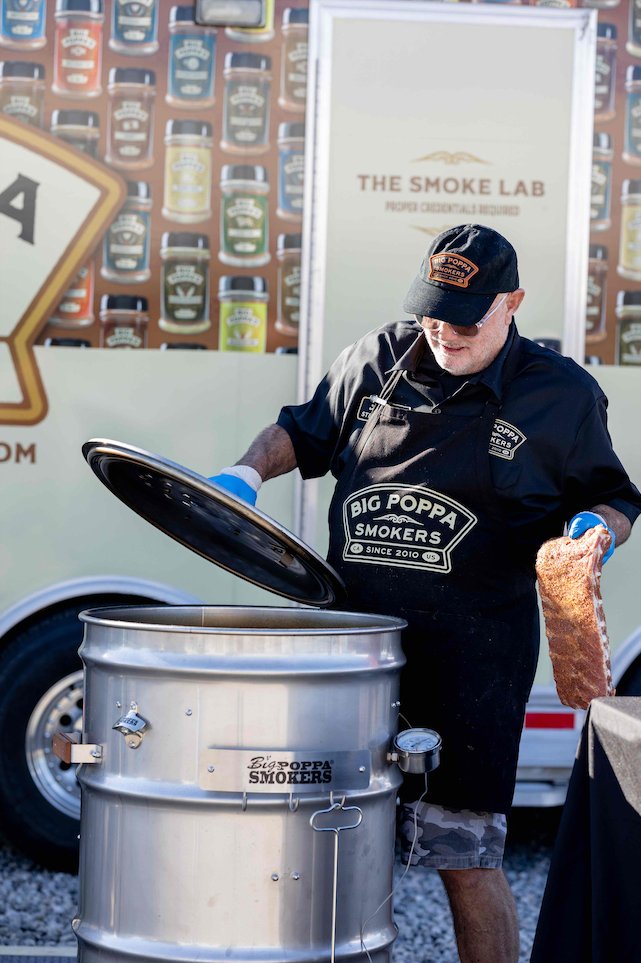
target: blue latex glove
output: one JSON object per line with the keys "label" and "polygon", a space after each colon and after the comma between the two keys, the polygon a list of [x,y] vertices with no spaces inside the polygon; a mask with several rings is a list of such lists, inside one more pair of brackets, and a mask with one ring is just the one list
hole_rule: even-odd
{"label": "blue latex glove", "polygon": [[614,551],[616,539],[614,533],[599,514],[588,511],[584,511],[577,514],[570,520],[568,528],[568,536],[574,539],[577,539],[590,529],[600,524],[604,526],[610,534],[612,539],[610,547],[605,554],[603,558],[603,565],[610,557]]}
{"label": "blue latex glove", "polygon": [[234,475],[224,473],[209,477],[208,480],[212,482],[252,505],[256,505],[257,495],[257,491],[250,485],[242,479]]}

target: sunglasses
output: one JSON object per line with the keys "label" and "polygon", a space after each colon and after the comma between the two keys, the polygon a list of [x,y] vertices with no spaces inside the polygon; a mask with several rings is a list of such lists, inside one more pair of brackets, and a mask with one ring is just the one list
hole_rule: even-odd
{"label": "sunglasses", "polygon": [[417,321],[421,324],[423,328],[432,331],[437,330],[441,324],[446,323],[459,335],[465,337],[475,337],[483,326],[495,313],[501,306],[508,296],[506,292],[492,309],[477,322],[471,325],[458,325],[431,318],[416,316]]}

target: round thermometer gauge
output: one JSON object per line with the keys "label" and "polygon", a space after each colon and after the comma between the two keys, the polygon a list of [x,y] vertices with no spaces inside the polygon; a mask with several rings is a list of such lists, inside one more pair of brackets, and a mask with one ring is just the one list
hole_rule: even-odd
{"label": "round thermometer gauge", "polygon": [[432,771],[439,765],[442,740],[436,731],[426,728],[410,728],[398,733],[394,740],[394,749],[398,757],[397,763],[402,772],[413,773],[426,773]]}

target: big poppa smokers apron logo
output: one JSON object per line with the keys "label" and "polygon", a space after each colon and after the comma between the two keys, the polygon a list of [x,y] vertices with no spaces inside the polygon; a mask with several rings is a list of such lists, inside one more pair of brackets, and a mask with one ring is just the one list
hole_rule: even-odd
{"label": "big poppa smokers apron logo", "polygon": [[437,491],[417,486],[384,484],[370,486],[354,493],[343,504],[345,540],[343,559],[350,562],[390,565],[446,573],[452,570],[451,554],[454,548],[478,522],[477,517],[461,504]]}
{"label": "big poppa smokers apron logo", "polygon": [[493,426],[488,453],[505,460],[514,460],[514,456],[516,451],[527,439],[523,432],[515,426],[498,418]]}

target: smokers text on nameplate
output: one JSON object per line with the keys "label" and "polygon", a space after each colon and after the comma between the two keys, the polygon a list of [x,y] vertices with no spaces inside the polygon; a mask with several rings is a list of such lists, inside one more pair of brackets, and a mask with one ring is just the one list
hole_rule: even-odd
{"label": "smokers text on nameplate", "polygon": [[201,752],[199,762],[199,784],[202,789],[221,792],[296,793],[322,793],[336,790],[363,789],[369,786],[371,767],[370,753],[366,750],[297,750],[218,748],[209,748]]}

